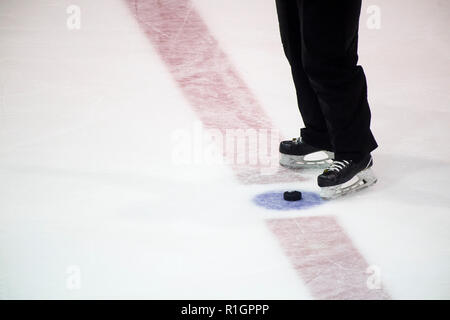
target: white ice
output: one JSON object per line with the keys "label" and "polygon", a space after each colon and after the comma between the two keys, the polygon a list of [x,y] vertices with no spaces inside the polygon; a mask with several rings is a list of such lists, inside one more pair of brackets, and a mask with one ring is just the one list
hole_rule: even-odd
{"label": "white ice", "polygon": [[[362,10],[360,37],[360,61],[367,74],[372,115],[372,128],[380,146],[374,154],[378,184],[366,192],[307,210],[280,213],[255,206],[250,200],[258,193],[293,188],[318,191],[313,179],[290,184],[240,185],[227,165],[178,165],[172,162],[171,136],[176,129],[190,130],[198,119],[122,0],[36,0],[2,0],[0,9],[0,299],[20,298],[161,298],[308,299],[312,297],[265,223],[267,218],[334,215],[368,262],[381,270],[384,287],[394,299],[450,298],[450,147],[450,2],[437,0],[375,0],[366,2]],[[194,4],[242,77],[275,123],[288,136],[297,136],[301,124],[289,69],[280,44],[274,1],[248,0],[244,1],[194,0]],[[81,7],[81,30],[68,30],[66,9],[71,3]],[[381,29],[367,28],[369,4],[381,8]],[[79,271],[80,286],[71,287],[72,276]]]}

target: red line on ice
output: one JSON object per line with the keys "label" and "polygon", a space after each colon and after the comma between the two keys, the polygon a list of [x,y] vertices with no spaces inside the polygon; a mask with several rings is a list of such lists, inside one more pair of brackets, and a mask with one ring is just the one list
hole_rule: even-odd
{"label": "red line on ice", "polygon": [[[236,71],[227,57],[209,31],[206,25],[189,0],[125,0],[134,14],[147,37],[151,41],[184,95],[206,128],[212,128],[220,130],[224,133],[226,129],[274,129],[271,121]],[[381,298],[388,297],[381,291],[367,291],[366,284],[367,274],[365,274],[367,263],[334,219],[327,217],[285,219],[268,221],[270,227],[278,238],[299,273],[315,297],[320,298]],[[241,183],[272,183],[299,180],[298,176],[292,175],[290,171],[281,169],[274,175],[267,176],[259,174],[259,168],[232,166]]]}
{"label": "red line on ice", "polygon": [[[269,130],[276,129],[263,109],[237,72],[227,56],[210,33],[206,25],[189,0],[166,0],[162,1],[150,0],[125,0],[128,4],[148,38],[152,43],[169,70],[182,92],[205,127],[220,130],[224,136],[226,129],[264,129]],[[279,168],[275,174],[260,174],[261,165],[248,165],[232,165],[237,178],[243,183],[256,183],[260,184],[302,180],[302,178],[283,168]]]}
{"label": "red line on ice", "polygon": [[369,275],[365,272],[369,266],[365,259],[358,251],[334,217],[322,216],[318,217],[305,217],[289,219],[276,219],[268,221],[268,225],[280,242],[286,254],[314,297],[320,299],[368,299],[372,300],[385,299],[390,299],[388,294],[383,289],[369,289],[367,282]]}

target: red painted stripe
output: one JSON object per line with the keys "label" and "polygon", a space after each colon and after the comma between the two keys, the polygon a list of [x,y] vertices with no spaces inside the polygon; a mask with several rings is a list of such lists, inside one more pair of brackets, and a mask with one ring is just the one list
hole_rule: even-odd
{"label": "red painted stripe", "polygon": [[390,299],[389,295],[382,289],[369,289],[367,282],[371,274],[366,273],[369,266],[365,259],[358,251],[334,217],[322,216],[318,217],[305,217],[290,219],[283,219],[269,220],[268,224],[270,228],[277,237],[294,267],[305,283],[314,297],[320,299],[368,299],[372,300],[385,299]]}
{"label": "red painted stripe", "polygon": [[[219,129],[224,135],[226,129],[275,129],[269,118],[231,64],[225,53],[219,47],[217,41],[213,38],[204,22],[188,0],[125,0],[136,17],[141,27],[158,52],[182,92],[206,128]],[[315,297],[327,299],[336,298],[383,298],[388,296],[383,292],[365,290],[364,285],[368,275],[364,273],[367,264],[334,219],[325,217],[283,220],[270,220],[269,225],[282,244],[296,268]],[[260,166],[233,166],[234,171],[242,183],[271,183],[287,181],[298,181],[299,177],[290,171],[281,168],[274,175],[261,175]]]}
{"label": "red painted stripe", "polygon": [[166,64],[182,91],[206,127],[217,128],[221,130],[237,128],[272,128],[271,122],[246,85],[234,69],[226,55],[221,49],[190,1],[184,0],[166,0],[162,1],[148,0],[127,0],[135,14],[141,26]]}
{"label": "red painted stripe", "polygon": [[[125,0],[128,4],[148,38],[152,43],[169,70],[184,95],[206,128],[219,129],[224,137],[227,129],[264,129],[270,132],[278,132],[263,109],[237,72],[226,55],[220,47],[189,0]],[[260,163],[256,164],[232,165],[236,176],[244,184],[285,182],[299,181],[301,177],[289,170],[276,166],[274,171],[269,173],[259,170],[269,165]],[[276,154],[279,150],[270,150]],[[275,139],[279,141],[279,134]],[[224,157],[229,157],[225,152]],[[228,159],[231,164],[233,159]],[[248,153],[257,151],[252,150]]]}

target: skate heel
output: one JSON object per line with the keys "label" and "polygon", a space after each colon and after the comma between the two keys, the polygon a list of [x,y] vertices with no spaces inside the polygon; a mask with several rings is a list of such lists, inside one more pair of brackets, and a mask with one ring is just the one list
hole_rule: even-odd
{"label": "skate heel", "polygon": [[373,172],[372,168],[367,168],[369,169],[366,169],[357,174],[359,180],[363,182],[364,186],[369,186],[377,182],[377,179]]}

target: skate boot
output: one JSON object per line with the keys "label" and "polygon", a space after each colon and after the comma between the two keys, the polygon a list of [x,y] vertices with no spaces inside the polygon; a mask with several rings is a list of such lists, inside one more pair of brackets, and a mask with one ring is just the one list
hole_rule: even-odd
{"label": "skate boot", "polygon": [[319,149],[302,142],[301,137],[281,142],[279,147],[280,157],[280,165],[286,167],[293,169],[311,169],[315,168],[322,169],[328,167],[332,162],[334,156],[333,152],[331,152]]}
{"label": "skate boot", "polygon": [[373,162],[371,155],[369,154],[362,160],[358,162],[355,162],[351,160],[343,160],[341,161],[333,160],[333,162],[322,174],[318,176],[318,184],[321,189],[320,196],[325,199],[333,199],[364,188],[374,184],[377,180],[371,169]]}

